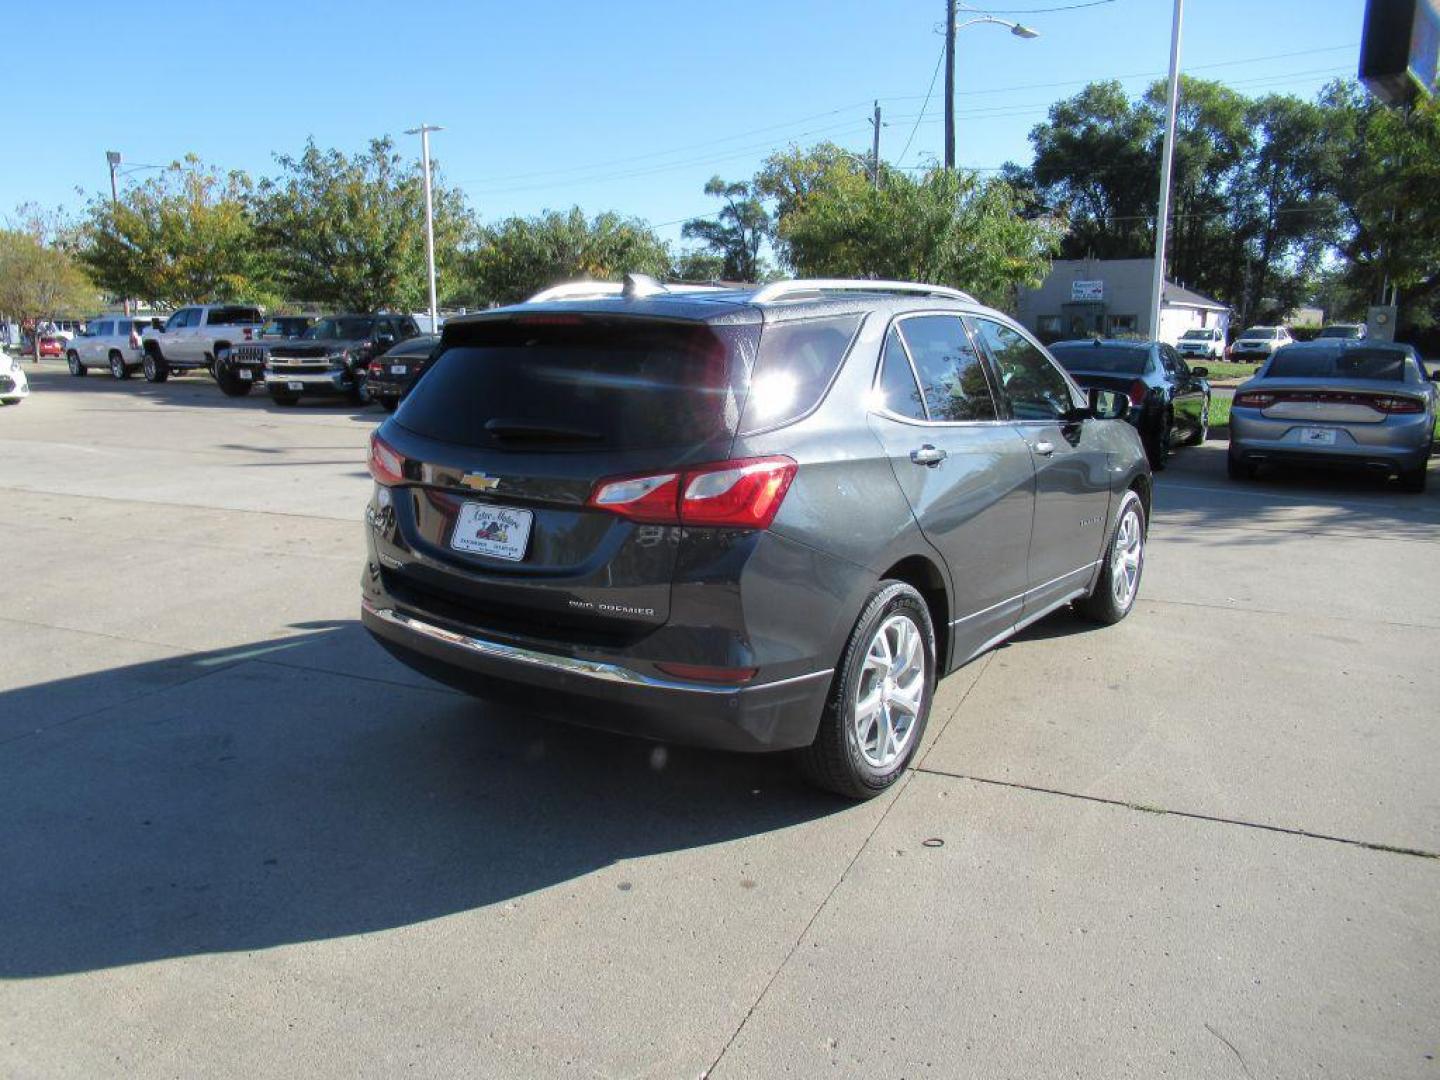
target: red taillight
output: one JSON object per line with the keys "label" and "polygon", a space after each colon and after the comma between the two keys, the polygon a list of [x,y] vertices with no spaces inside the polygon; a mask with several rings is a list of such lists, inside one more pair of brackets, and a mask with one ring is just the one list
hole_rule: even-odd
{"label": "red taillight", "polygon": [[1251,391],[1235,394],[1232,403],[1232,407],[1237,407],[1263,409],[1273,405],[1276,399],[1275,393]]}
{"label": "red taillight", "polygon": [[405,482],[404,470],[406,458],[376,434],[371,435],[368,463],[369,471],[376,482],[384,486],[393,486]]}
{"label": "red taillight", "polygon": [[1370,398],[1368,403],[1378,411],[1389,414],[1417,414],[1423,412],[1423,403],[1418,399],[1405,396],[1375,395]]}
{"label": "red taillight", "polygon": [[733,460],[704,465],[684,471],[602,479],[598,482],[588,502],[590,506],[646,523],[765,529],[771,525],[798,468],[794,459],[778,456],[762,458]]}
{"label": "red taillight", "polygon": [[367,369],[369,374],[377,376],[383,374],[383,369],[381,364],[377,361],[369,364]]}
{"label": "red taillight", "polygon": [[738,668],[656,661],[656,667],[669,674],[683,679],[713,683],[737,685],[750,681],[759,669],[752,667]]}
{"label": "red taillight", "polygon": [[1148,388],[1144,382],[1140,380],[1134,380],[1128,389],[1127,395],[1132,406],[1137,408],[1141,405],[1148,393]]}

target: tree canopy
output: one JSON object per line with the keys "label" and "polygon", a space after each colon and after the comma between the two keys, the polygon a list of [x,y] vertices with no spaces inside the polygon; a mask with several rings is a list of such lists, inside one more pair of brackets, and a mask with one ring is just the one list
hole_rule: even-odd
{"label": "tree canopy", "polygon": [[47,316],[86,313],[98,302],[98,296],[92,284],[70,256],[58,248],[47,246],[28,232],[6,229],[0,231],[0,312],[28,326]]}
{"label": "tree canopy", "polygon": [[578,206],[566,212],[551,211],[534,217],[510,217],[484,230],[468,262],[468,278],[478,301],[505,304],[521,301],[541,289],[562,281],[591,278],[612,280],[629,271],[665,276],[671,271],[669,248],[644,222],[609,212],[588,218]]}

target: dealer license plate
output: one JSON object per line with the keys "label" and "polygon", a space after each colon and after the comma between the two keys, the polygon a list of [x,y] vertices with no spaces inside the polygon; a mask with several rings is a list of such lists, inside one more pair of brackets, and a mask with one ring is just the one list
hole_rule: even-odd
{"label": "dealer license plate", "polygon": [[237,373],[239,378],[243,381],[253,381],[253,371],[245,368],[240,368]]}
{"label": "dealer license plate", "polygon": [[1327,446],[1336,444],[1336,433],[1334,429],[1326,428],[1302,428],[1299,432],[1300,441],[1306,445]]}
{"label": "dealer license plate", "polygon": [[475,502],[467,502],[462,505],[452,534],[451,545],[455,550],[518,562],[524,558],[533,520],[533,512]]}
{"label": "dealer license plate", "polygon": [[392,375],[405,375],[408,371],[408,367],[404,365],[391,365],[389,369]]}
{"label": "dealer license plate", "polygon": [[289,381],[287,384],[287,390],[298,392],[303,392],[305,384],[299,381]]}

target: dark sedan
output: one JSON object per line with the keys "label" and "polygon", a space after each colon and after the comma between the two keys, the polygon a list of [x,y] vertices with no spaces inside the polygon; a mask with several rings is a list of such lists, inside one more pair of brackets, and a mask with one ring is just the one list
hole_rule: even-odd
{"label": "dark sedan", "polygon": [[1050,351],[1081,387],[1120,391],[1127,395],[1131,404],[1129,419],[1138,428],[1152,469],[1162,469],[1174,444],[1203,444],[1208,436],[1211,391],[1205,367],[1190,368],[1174,348],[1165,342],[1098,339],[1065,341],[1050,345]]}
{"label": "dark sedan", "polygon": [[388,411],[394,411],[423,371],[440,339],[438,335],[421,335],[400,343],[369,363],[366,383],[370,398],[378,402]]}

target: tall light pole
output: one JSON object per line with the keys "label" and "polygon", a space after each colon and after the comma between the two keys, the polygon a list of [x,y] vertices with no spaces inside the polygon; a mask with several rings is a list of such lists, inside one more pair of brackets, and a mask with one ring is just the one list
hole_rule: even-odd
{"label": "tall light pole", "polygon": [[415,129],[407,129],[406,134],[420,134],[422,143],[422,160],[425,194],[426,244],[428,275],[430,330],[432,334],[438,332],[438,309],[436,289],[436,276],[434,250],[432,189],[429,144],[429,133],[444,130],[441,126],[423,124]]}
{"label": "tall light pole", "polygon": [[956,23],[957,11],[973,11],[957,0],[946,0],[945,85],[945,148],[944,163],[946,170],[953,170],[955,166],[955,41],[957,32],[973,25],[990,24],[1007,27],[1013,35],[1026,40],[1037,39],[1039,32],[1027,26],[991,15],[979,15],[962,23]]}
{"label": "tall light pole", "polygon": [[[117,171],[122,162],[122,156],[119,151],[106,151],[106,157],[109,168],[110,182],[112,193],[112,209],[118,214],[118,198]],[[123,298],[123,307],[126,317],[132,315],[131,302],[128,296]]]}
{"label": "tall light pole", "polygon": [[1151,295],[1150,332],[1152,339],[1158,340],[1160,336],[1160,319],[1162,310],[1169,207],[1178,96],[1183,0],[1174,0],[1167,106],[1167,117],[1163,140],[1159,200],[1156,223],[1156,243]]}

